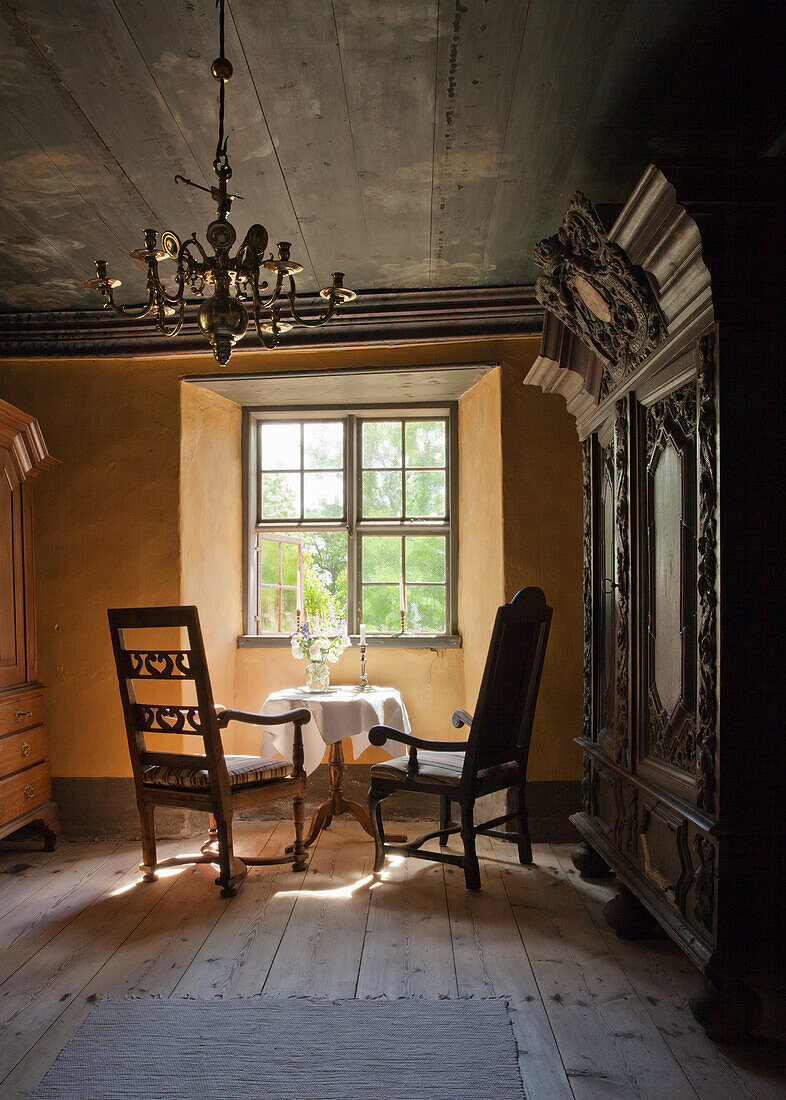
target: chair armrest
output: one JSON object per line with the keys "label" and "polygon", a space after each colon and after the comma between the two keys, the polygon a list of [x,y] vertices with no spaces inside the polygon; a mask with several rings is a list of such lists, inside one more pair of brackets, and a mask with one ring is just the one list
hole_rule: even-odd
{"label": "chair armrest", "polygon": [[474,717],[462,709],[458,709],[453,713],[451,721],[454,727],[459,728],[463,726],[471,726]]}
{"label": "chair armrest", "polygon": [[311,712],[306,708],[299,708],[279,714],[268,715],[216,707],[219,728],[223,728],[231,721],[237,721],[250,724],[261,725],[276,725],[291,722],[298,724],[304,724],[311,720]]}
{"label": "chair armrest", "polygon": [[452,741],[434,741],[420,738],[402,732],[394,728],[383,725],[376,725],[371,728],[368,735],[369,740],[372,745],[381,746],[388,740],[399,742],[413,747],[431,751],[465,751],[465,743]]}

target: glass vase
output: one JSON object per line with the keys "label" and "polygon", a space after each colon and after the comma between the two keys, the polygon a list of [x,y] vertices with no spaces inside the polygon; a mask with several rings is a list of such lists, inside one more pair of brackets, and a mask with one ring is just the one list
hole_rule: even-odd
{"label": "glass vase", "polygon": [[305,680],[308,691],[316,692],[322,692],[327,690],[329,686],[330,676],[330,672],[327,662],[323,661],[309,661],[306,667]]}

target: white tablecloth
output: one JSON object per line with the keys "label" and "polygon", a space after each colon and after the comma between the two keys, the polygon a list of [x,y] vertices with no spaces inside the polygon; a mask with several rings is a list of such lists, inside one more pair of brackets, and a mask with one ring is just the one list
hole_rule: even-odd
{"label": "white tablecloth", "polygon": [[[322,692],[310,692],[304,687],[296,687],[272,693],[267,698],[259,713],[273,715],[303,706],[308,708],[312,716],[311,720],[303,726],[304,766],[308,775],[322,762],[325,745],[330,745],[347,738],[351,738],[355,759],[368,745],[367,733],[375,724],[386,724],[409,734],[411,729],[405,707],[399,691],[393,688],[381,687],[362,692],[353,687],[339,685]],[[278,753],[291,761],[294,726],[290,723],[280,726],[263,727],[261,755],[268,758]],[[401,755],[403,747],[392,754]]]}

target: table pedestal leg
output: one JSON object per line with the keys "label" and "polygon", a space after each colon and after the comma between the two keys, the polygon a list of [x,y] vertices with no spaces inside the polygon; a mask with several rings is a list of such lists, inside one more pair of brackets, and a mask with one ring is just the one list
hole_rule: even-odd
{"label": "table pedestal leg", "polygon": [[[365,808],[359,803],[345,799],[343,793],[343,782],[345,763],[342,740],[330,745],[329,762],[330,781],[329,798],[318,807],[314,814],[305,843],[306,847],[312,846],[324,828],[328,828],[334,817],[347,813],[354,815],[368,835],[373,836],[371,821]],[[405,843],[407,838],[402,835],[391,835],[385,838],[392,843]]]}

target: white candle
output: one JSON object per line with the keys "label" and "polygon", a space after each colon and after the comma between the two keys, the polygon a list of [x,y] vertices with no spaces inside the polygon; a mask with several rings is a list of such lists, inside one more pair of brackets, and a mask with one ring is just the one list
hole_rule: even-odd
{"label": "white candle", "polygon": [[360,626],[359,645],[366,645],[366,633],[365,624],[361,622]]}
{"label": "white candle", "polygon": [[299,571],[297,578],[296,607],[297,614],[302,614],[303,608],[303,595],[302,584],[303,578],[301,573]]}
{"label": "white candle", "polygon": [[400,605],[400,610],[402,613],[406,611],[405,600],[405,596],[404,581],[402,577],[399,583]]}

